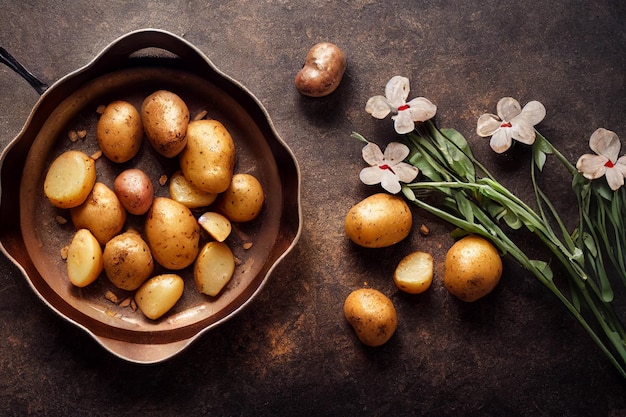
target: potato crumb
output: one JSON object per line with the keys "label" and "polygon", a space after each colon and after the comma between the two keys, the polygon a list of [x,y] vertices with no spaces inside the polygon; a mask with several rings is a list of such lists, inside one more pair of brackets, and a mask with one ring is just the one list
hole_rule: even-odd
{"label": "potato crumb", "polygon": [[168,179],[169,178],[165,175],[161,175],[159,179],[159,184],[162,186],[166,184]]}
{"label": "potato crumb", "polygon": [[205,118],[207,114],[207,111],[205,110],[203,110],[195,116],[193,120],[200,120]]}
{"label": "potato crumb", "polygon": [[87,134],[87,131],[85,130],[81,130],[77,132],[78,138],[82,139],[86,138]]}
{"label": "potato crumb", "polygon": [[130,304],[130,308],[134,311],[138,310],[136,309],[138,308],[136,303],[134,299],[131,299]]}
{"label": "potato crumb", "polygon": [[121,307],[129,307],[131,303],[131,297],[128,297],[123,300],[122,301],[119,305]]}
{"label": "potato crumb", "polygon": [[422,224],[419,229],[420,233],[424,236],[427,236],[429,233],[429,229],[426,225]]}
{"label": "potato crumb", "polygon": [[247,250],[251,248],[253,245],[253,243],[251,242],[246,242],[242,244],[243,248],[243,249]]}
{"label": "potato crumb", "polygon": [[61,257],[63,260],[67,260],[68,256],[68,252],[69,248],[68,246],[63,246],[65,247],[61,248],[60,255],[61,253]]}
{"label": "potato crumb", "polygon": [[68,221],[65,217],[58,215],[55,218],[56,222],[61,225],[67,224]]}
{"label": "potato crumb", "polygon": [[105,298],[109,301],[115,304],[117,304],[119,300],[117,296],[111,291],[107,291],[105,295]]}
{"label": "potato crumb", "polygon": [[72,143],[77,141],[79,137],[77,132],[74,130],[70,130],[68,133],[68,135],[69,139]]}
{"label": "potato crumb", "polygon": [[116,315],[117,314],[113,311],[109,309],[108,308],[105,312],[106,315],[110,317],[115,317]]}
{"label": "potato crumb", "polygon": [[102,155],[102,151],[100,150],[99,150],[95,152],[91,155],[91,157],[94,161],[95,160],[99,159]]}
{"label": "potato crumb", "polygon": [[103,114],[106,107],[105,105],[99,105],[96,110],[97,113],[99,114]]}

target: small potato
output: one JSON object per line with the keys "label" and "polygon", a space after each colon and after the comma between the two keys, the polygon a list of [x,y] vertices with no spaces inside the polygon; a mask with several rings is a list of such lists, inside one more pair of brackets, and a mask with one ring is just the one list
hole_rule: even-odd
{"label": "small potato", "polygon": [[376,290],[368,288],[364,288],[353,291],[346,299],[344,305],[344,314],[349,324],[353,327],[359,340],[363,343],[368,346],[374,347],[382,345],[388,341],[394,333],[397,327],[397,316],[395,308],[392,302],[387,296]]}
{"label": "small potato", "polygon": [[186,145],[186,132],[190,117],[189,111],[187,105],[179,96],[172,92],[164,90],[159,90],[148,96],[143,102],[141,108],[141,118],[145,133],[150,143],[158,153],[168,158],[178,155]]}
{"label": "small potato", "polygon": [[225,243],[219,242],[208,242],[202,249],[199,254],[194,267],[194,280],[199,292],[210,296],[214,296],[218,295],[225,285],[229,282],[233,275],[235,270],[235,262],[233,253]]}
{"label": "small potato", "polygon": [[176,171],[170,179],[169,186],[170,197],[182,204],[191,209],[208,206],[214,202],[219,194],[216,193],[211,193],[200,190],[191,184],[189,182],[182,173],[181,171]]}
{"label": "small potato", "polygon": [[136,231],[128,231],[114,237],[107,243],[103,252],[103,258],[104,268],[107,278],[117,287],[124,290],[132,291],[136,289],[140,286],[151,276],[154,269],[154,262],[148,245]]}
{"label": "small potato", "polygon": [[333,92],[339,85],[345,71],[347,62],[345,55],[337,45],[327,42],[323,42],[315,45],[309,50],[303,67],[297,74],[295,78],[295,86],[301,94],[312,97],[320,97],[325,96]]}
{"label": "small potato", "polygon": [[183,174],[188,181],[199,190],[210,193],[220,193],[226,190],[230,185],[235,163],[235,146],[230,134],[223,124],[216,120],[198,120],[189,123],[187,131],[187,145],[180,155],[180,167]]}
{"label": "small potato", "polygon": [[103,270],[103,253],[99,242],[88,229],[80,229],[74,235],[68,248],[67,259],[67,267],[68,277],[71,283],[76,286],[82,288],[94,282]]}
{"label": "small potato", "polygon": [[122,230],[126,221],[127,213],[114,191],[101,182],[96,182],[91,193],[83,204],[77,207],[70,209],[70,215],[73,223],[76,229],[85,228],[89,229],[100,243],[103,245]]}
{"label": "small potato", "polygon": [[105,156],[112,161],[119,163],[127,162],[135,156],[141,147],[144,132],[140,114],[132,104],[122,100],[118,100],[113,102],[106,106],[98,121],[96,134],[99,146]]}
{"label": "small potato", "polygon": [[412,216],[409,206],[400,196],[394,196],[384,193],[379,193],[368,197],[358,203],[350,209],[345,219],[345,231],[352,241],[361,246],[371,248],[378,248],[390,246],[406,238],[411,231],[412,223]]}
{"label": "small potato", "polygon": [[179,275],[173,274],[162,274],[149,279],[138,289],[135,295],[135,301],[138,307],[144,315],[150,319],[155,320],[161,317],[171,309],[176,304],[183,294],[184,288],[184,281]]}
{"label": "small potato", "polygon": [[232,226],[227,217],[215,212],[207,212],[199,217],[198,222],[203,229],[214,239],[219,242],[223,242],[230,234],[232,230]]}
{"label": "small potato", "polygon": [[447,290],[456,297],[467,302],[473,302],[483,297],[492,291],[499,282],[503,270],[503,266],[499,252],[488,240],[476,235],[468,235],[455,243],[447,252],[445,261],[444,284]]}
{"label": "small potato", "polygon": [[264,194],[262,185],[254,176],[249,174],[240,173],[233,175],[230,185],[219,197],[217,203],[217,209],[223,213],[227,218],[234,222],[246,222],[255,219],[260,213],[264,203]]}
{"label": "small potato", "polygon": [[155,260],[163,267],[174,270],[180,270],[192,264],[197,256],[199,249],[200,226],[188,207],[169,198],[163,197],[156,197],[148,213],[145,223],[145,235]]}
{"label": "small potato", "polygon": [[146,213],[150,207],[154,197],[154,190],[152,182],[148,176],[140,169],[132,168],[122,172],[115,178],[114,185],[114,191],[124,208],[130,213],[136,215],[141,215]]}
{"label": "small potato", "polygon": [[81,205],[88,197],[96,181],[96,172],[95,161],[90,157],[82,152],[71,150],[63,153],[56,158],[52,163],[46,175],[44,182],[44,192],[46,196],[53,205],[60,208],[71,208]]}
{"label": "small potato", "polygon": [[401,260],[395,269],[393,278],[396,285],[401,291],[411,294],[420,294],[427,290],[432,285],[434,270],[434,261],[432,255],[425,252],[417,251],[408,255]]}

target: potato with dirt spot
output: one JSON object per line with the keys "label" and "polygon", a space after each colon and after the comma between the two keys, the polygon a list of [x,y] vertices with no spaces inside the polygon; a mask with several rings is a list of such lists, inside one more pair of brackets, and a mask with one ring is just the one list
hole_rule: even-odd
{"label": "potato with dirt spot", "polygon": [[71,208],[81,205],[88,197],[96,181],[96,173],[95,160],[81,151],[71,150],[63,153],[56,158],[52,163],[49,168],[44,181],[44,193],[50,202],[55,206],[61,208]]}
{"label": "potato with dirt spot", "polygon": [[370,196],[353,206],[345,217],[345,231],[353,242],[361,246],[371,248],[379,248],[394,245],[408,236],[412,227],[412,214],[408,205],[401,197],[384,193],[379,193]]}
{"label": "potato with dirt spot", "polygon": [[186,145],[187,141],[186,133],[190,117],[189,110],[185,102],[175,93],[165,90],[159,90],[146,97],[142,103],[141,110],[141,119],[145,133],[150,143],[158,153],[168,158],[172,158],[180,153]]}
{"label": "potato with dirt spot", "polygon": [[235,166],[235,145],[229,132],[222,123],[216,120],[199,120],[190,122],[187,131],[187,145],[180,155],[180,169],[185,177],[193,186],[202,191],[210,193],[222,193],[229,187]]}
{"label": "potato with dirt spot", "polygon": [[131,291],[135,290],[141,286],[151,275],[155,267],[149,246],[143,239],[137,231],[131,230],[114,237],[106,244],[103,253],[103,261],[105,273],[108,279],[117,287],[124,290]]}
{"label": "potato with dirt spot", "polygon": [[105,156],[112,161],[118,163],[127,162],[135,156],[141,147],[143,139],[144,131],[140,115],[136,108],[130,103],[122,100],[117,100],[106,106],[98,121],[96,134],[99,146]]}
{"label": "potato with dirt spot", "polygon": [[155,198],[146,218],[144,232],[155,260],[163,267],[174,270],[180,270],[192,264],[196,258],[199,250],[200,226],[190,209],[175,200],[165,197]]}
{"label": "potato with dirt spot", "polygon": [[361,342],[368,346],[375,347],[385,344],[392,336],[396,331],[398,322],[395,308],[392,302],[389,298],[379,291],[371,288],[361,288],[349,294],[344,303],[344,314],[348,322],[353,328],[357,336]]}
{"label": "potato with dirt spot", "polygon": [[91,192],[84,203],[77,207],[70,209],[70,215],[73,223],[76,229],[86,228],[89,229],[99,242],[103,245],[116,235],[123,229],[127,217],[127,213],[114,191],[102,182],[96,182]]}
{"label": "potato with dirt spot", "polygon": [[257,178],[250,174],[242,173],[233,175],[232,180],[228,188],[220,195],[216,204],[217,209],[225,215],[230,220],[234,222],[247,222],[255,219],[261,212],[265,199],[262,185]]}
{"label": "potato with dirt spot", "polygon": [[344,52],[336,45],[329,42],[321,42],[313,46],[309,51],[306,57],[304,66],[297,74],[295,78],[295,86],[301,94],[312,97],[322,97],[331,93],[336,90],[340,83],[346,68],[347,61]]}

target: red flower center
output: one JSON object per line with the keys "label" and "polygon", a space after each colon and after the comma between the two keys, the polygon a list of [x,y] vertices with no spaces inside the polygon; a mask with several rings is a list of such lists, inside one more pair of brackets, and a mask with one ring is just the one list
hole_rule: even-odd
{"label": "red flower center", "polygon": [[512,124],[509,122],[504,122],[506,123],[503,123],[502,122],[501,127],[508,128],[512,127]]}
{"label": "red flower center", "polygon": [[383,170],[388,170],[395,174],[393,170],[389,165],[385,164],[381,165],[379,165],[379,168]]}
{"label": "red flower center", "polygon": [[398,106],[398,111],[400,111],[408,109],[410,106],[407,104],[405,104],[403,105],[399,107]]}
{"label": "red flower center", "polygon": [[612,168],[614,167],[614,163],[610,160],[609,160],[603,165],[608,168]]}

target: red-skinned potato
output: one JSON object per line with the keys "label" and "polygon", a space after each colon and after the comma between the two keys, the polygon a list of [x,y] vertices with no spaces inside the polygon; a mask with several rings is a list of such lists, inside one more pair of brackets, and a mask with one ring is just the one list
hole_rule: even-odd
{"label": "red-skinned potato", "polygon": [[297,74],[295,78],[295,83],[296,87],[301,94],[312,97],[323,97],[333,92],[339,85],[345,71],[347,62],[345,55],[337,45],[329,42],[323,42],[315,45],[309,50],[303,67]]}
{"label": "red-skinned potato", "polygon": [[154,191],[152,183],[150,179],[141,169],[131,168],[120,173],[116,178],[114,182],[114,191],[124,208],[130,213],[136,215],[141,215],[146,213],[150,207],[152,203],[154,195]]}

